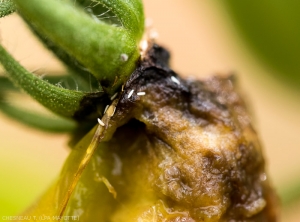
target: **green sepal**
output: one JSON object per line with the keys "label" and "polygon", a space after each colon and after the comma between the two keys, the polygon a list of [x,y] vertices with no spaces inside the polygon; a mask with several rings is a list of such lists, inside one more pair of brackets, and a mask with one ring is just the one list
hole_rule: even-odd
{"label": "green sepal", "polygon": [[[136,41],[128,30],[123,28],[110,25],[100,21],[96,21],[81,8],[68,1],[64,1],[32,0],[28,1],[20,0],[15,0],[18,10],[27,22],[31,23],[40,34],[46,36],[57,46],[73,57],[86,68],[98,79],[109,94],[113,94],[117,88],[118,88],[124,83],[135,68],[140,55]],[[123,55],[127,55],[125,61]]]}
{"label": "green sepal", "polygon": [[16,11],[16,7],[13,1],[11,0],[0,0],[0,18],[8,15]]}
{"label": "green sepal", "polygon": [[12,57],[0,44],[0,61],[7,72],[6,73],[12,82],[18,87],[22,89],[41,104],[50,110],[59,115],[66,117],[73,117],[77,110],[79,110],[81,101],[86,94],[79,91],[75,91],[57,87],[49,83],[34,75],[29,72],[24,68],[16,61]]}
{"label": "green sepal", "polygon": [[68,74],[70,74],[70,78],[74,78],[80,82],[80,88],[84,88],[83,92],[84,91],[91,92],[96,92],[103,91],[103,90],[98,80],[86,69],[73,57],[61,48],[56,45],[46,36],[44,36],[38,32],[34,26],[25,19],[31,30],[42,42],[49,50],[53,52],[58,59],[64,63],[68,71]]}
{"label": "green sepal", "polygon": [[48,132],[55,133],[60,133],[71,132],[75,130],[76,126],[76,122],[74,121],[59,117],[58,116],[54,117],[49,116],[40,114],[35,112],[19,108],[19,107],[11,105],[8,103],[0,100],[0,111],[2,112],[9,117],[17,121],[30,127]]}
{"label": "green sepal", "polygon": [[125,0],[92,0],[92,1],[101,3],[103,5],[107,8],[111,10],[119,19],[123,27],[130,32],[130,34],[138,43],[142,37],[144,30],[144,25],[145,21],[142,1],[140,0],[127,1]]}

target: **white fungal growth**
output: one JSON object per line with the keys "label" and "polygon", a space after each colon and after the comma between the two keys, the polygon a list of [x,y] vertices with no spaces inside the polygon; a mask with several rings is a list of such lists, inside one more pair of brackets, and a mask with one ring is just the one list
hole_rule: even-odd
{"label": "white fungal growth", "polygon": [[111,101],[115,99],[118,94],[119,93],[115,93],[110,99]]}
{"label": "white fungal growth", "polygon": [[138,96],[142,96],[146,94],[145,92],[138,92],[137,94]]}
{"label": "white fungal growth", "polygon": [[132,95],[134,91],[135,90],[131,90],[128,95],[128,97],[129,99]]}
{"label": "white fungal growth", "polygon": [[175,83],[179,85],[180,85],[180,81],[176,78],[177,77],[171,76],[171,80]]}
{"label": "white fungal growth", "polygon": [[97,118],[98,122],[101,126],[105,126],[105,125],[100,118]]}
{"label": "white fungal growth", "polygon": [[120,59],[121,57],[121,61],[126,62],[128,59],[128,55],[124,53],[122,55],[121,53]]}
{"label": "white fungal growth", "polygon": [[145,52],[147,50],[148,46],[148,41],[146,40],[142,40],[140,43],[140,48],[142,52]]}

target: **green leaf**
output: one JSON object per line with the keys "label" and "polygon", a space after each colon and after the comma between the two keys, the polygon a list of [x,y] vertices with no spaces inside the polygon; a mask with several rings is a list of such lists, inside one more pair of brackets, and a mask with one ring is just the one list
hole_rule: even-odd
{"label": "green leaf", "polygon": [[9,117],[14,119],[21,123],[33,128],[53,133],[57,133],[70,132],[74,130],[76,126],[76,122],[59,117],[52,117],[44,115],[38,113],[23,109],[17,107],[9,104],[6,102],[0,100],[0,111],[1,111]]}
{"label": "green leaf", "polygon": [[279,80],[284,80],[291,85],[296,86],[299,90],[300,84],[300,65],[299,61],[300,55],[300,31],[299,27],[300,23],[300,1],[289,0],[283,1],[272,1],[274,0],[256,1],[227,0],[223,1],[229,12],[238,30],[255,54],[270,67],[277,71],[273,72]]}
{"label": "green leaf", "polygon": [[16,11],[16,7],[13,1],[11,0],[0,0],[0,18],[8,15]]}
{"label": "green leaf", "polygon": [[29,72],[25,69],[7,53],[5,49],[0,45],[0,61],[7,72],[7,74],[12,82],[17,86],[22,89],[26,92],[32,97],[44,106],[52,111],[57,114],[66,117],[72,117],[78,109],[79,110],[81,101],[86,94],[82,92],[69,90],[57,87],[35,76]]}
{"label": "green leaf", "polygon": [[[136,40],[132,36],[132,32],[120,27],[113,26],[100,21],[96,21],[79,7],[68,1],[63,1],[33,0],[27,1],[19,0],[15,0],[18,10],[25,19],[35,27],[41,35],[46,36],[58,47],[73,57],[93,74],[96,78],[100,80],[102,86],[104,86],[107,92],[111,94],[124,83],[129,76],[136,67],[136,63],[140,56]],[[125,61],[122,55],[127,55]]]}

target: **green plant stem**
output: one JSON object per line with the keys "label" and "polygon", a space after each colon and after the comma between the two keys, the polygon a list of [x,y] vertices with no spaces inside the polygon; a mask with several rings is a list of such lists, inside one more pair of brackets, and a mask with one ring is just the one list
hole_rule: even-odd
{"label": "green plant stem", "polygon": [[4,91],[16,91],[18,90],[8,78],[4,76],[0,76],[0,93]]}
{"label": "green plant stem", "polygon": [[16,7],[13,1],[11,0],[0,0],[0,18],[8,15],[16,11]]}
{"label": "green plant stem", "polygon": [[7,72],[6,73],[12,82],[18,87],[22,89],[41,104],[55,113],[62,116],[71,118],[77,110],[78,110],[80,106],[80,102],[86,94],[82,92],[69,90],[57,87],[35,76],[29,72],[25,69],[7,53],[5,49],[0,45],[0,61]]}
{"label": "green plant stem", "polygon": [[[89,92],[90,88],[90,85],[84,80],[75,74],[71,73],[74,75],[68,75],[64,74],[60,75],[56,73],[49,73],[49,75],[43,77],[42,79],[47,82],[51,83],[52,85],[56,85],[60,83],[62,83],[62,85],[66,86],[67,89],[83,91],[84,92]],[[0,76],[0,93],[4,91],[17,91],[20,90],[16,87],[14,85],[6,76]],[[101,89],[98,90],[101,91]]]}
{"label": "green plant stem", "polygon": [[16,120],[20,123],[24,124],[30,127],[49,132],[54,133],[59,133],[70,132],[74,130],[76,126],[76,124],[74,121],[65,119],[60,117],[53,117],[47,116],[33,112],[23,109],[17,107],[9,104],[3,101],[0,101],[0,111],[7,115],[9,117]]}

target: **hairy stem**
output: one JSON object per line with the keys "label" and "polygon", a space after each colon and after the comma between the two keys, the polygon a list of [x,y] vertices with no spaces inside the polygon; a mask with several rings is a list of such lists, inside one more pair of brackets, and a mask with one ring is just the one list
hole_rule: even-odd
{"label": "hairy stem", "polygon": [[85,95],[86,94],[82,92],[69,90],[57,87],[49,83],[44,81],[36,76],[35,76],[22,67],[18,62],[14,60],[8,52],[0,45],[0,61],[7,72],[6,73],[12,82],[18,87],[22,89],[41,104],[55,113],[65,117],[72,117],[77,110],[78,110],[80,106],[80,102]]}

